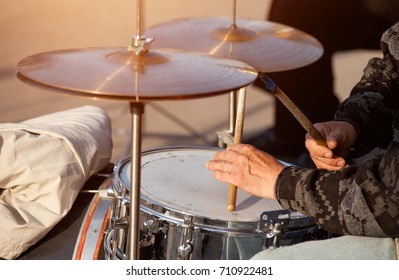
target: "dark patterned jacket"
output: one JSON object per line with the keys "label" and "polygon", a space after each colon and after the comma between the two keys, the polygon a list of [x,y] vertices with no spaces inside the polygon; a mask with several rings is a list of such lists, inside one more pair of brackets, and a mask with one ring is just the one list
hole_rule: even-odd
{"label": "dark patterned jacket", "polygon": [[358,166],[348,166],[339,171],[330,171],[322,169],[308,169],[297,167],[288,167],[283,170],[277,182],[277,197],[282,207],[300,212],[312,218],[324,229],[330,232],[341,235],[357,235],[381,237],[399,237],[399,232],[399,22],[383,34],[381,41],[381,49],[383,53],[383,58],[374,58],[370,60],[359,83],[354,87],[349,97],[339,106],[334,119],[350,122],[357,129],[358,137],[352,152],[357,155],[364,155],[376,147],[382,148],[385,152],[381,155],[372,156]]}

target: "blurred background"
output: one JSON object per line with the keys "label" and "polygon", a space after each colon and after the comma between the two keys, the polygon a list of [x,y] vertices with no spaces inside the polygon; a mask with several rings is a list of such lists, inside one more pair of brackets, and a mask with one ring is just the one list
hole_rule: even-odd
{"label": "blurred background", "polygon": [[[17,63],[23,58],[36,53],[63,49],[93,47],[127,47],[136,31],[136,1],[132,0],[78,0],[61,1],[57,0],[38,0],[32,1],[16,0],[10,1],[0,0],[0,32],[2,39],[0,50],[0,122],[17,122],[33,117],[83,105],[94,105],[104,108],[112,119],[114,148],[113,161],[129,155],[130,123],[130,116],[127,102],[90,99],[67,94],[26,84],[19,80],[15,75]],[[222,96],[180,101],[162,101],[150,103],[146,106],[143,124],[143,149],[174,145],[203,146],[215,145],[217,137],[216,131],[228,129],[228,95]],[[177,18],[205,16],[232,17],[233,11],[233,0],[144,0],[143,5],[143,28]],[[337,53],[334,58],[334,70],[336,92],[340,100],[348,95],[351,88],[360,76],[367,60],[379,52],[364,50],[356,50],[344,53]],[[244,131],[248,135],[273,125],[274,98],[250,86],[248,90]],[[237,18],[266,20],[270,4],[270,0],[237,0]]]}

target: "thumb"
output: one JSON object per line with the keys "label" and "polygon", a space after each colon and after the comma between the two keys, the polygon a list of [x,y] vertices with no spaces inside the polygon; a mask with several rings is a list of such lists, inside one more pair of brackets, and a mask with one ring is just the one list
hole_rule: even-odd
{"label": "thumb", "polygon": [[325,141],[326,139],[326,143],[329,149],[333,150],[337,148],[338,144],[337,138],[338,140],[339,135],[334,135],[334,133],[331,134],[327,135]]}

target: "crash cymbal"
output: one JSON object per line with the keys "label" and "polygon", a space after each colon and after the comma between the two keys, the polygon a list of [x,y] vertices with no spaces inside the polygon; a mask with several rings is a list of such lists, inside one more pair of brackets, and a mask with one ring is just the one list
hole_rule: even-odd
{"label": "crash cymbal", "polygon": [[144,32],[144,36],[154,38],[153,47],[171,48],[202,52],[221,57],[237,59],[250,65],[259,71],[266,72],[274,72],[298,68],[314,62],[320,58],[323,52],[323,48],[317,39],[297,29],[281,24],[265,21],[257,21],[237,19],[233,25],[230,19],[210,17],[204,18],[195,18],[179,19],[155,25],[151,27]]}
{"label": "crash cymbal", "polygon": [[125,48],[87,48],[79,49],[63,50],[36,54],[23,59],[18,64],[18,74],[23,79],[69,92],[87,96],[116,99],[120,99],[139,102],[150,100],[177,99],[203,97],[231,91],[247,86],[256,79],[257,73],[253,68],[242,62],[230,59],[217,58],[204,54],[189,53],[185,51],[169,50],[150,50],[142,55],[136,55]]}

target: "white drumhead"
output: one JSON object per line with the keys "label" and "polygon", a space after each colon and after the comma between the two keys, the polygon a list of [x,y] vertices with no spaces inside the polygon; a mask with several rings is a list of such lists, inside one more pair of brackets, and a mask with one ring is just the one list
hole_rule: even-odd
{"label": "white drumhead", "polygon": [[[227,210],[227,204],[228,184],[220,182],[213,178],[212,173],[205,168],[205,163],[212,158],[218,149],[206,148],[168,148],[143,153],[141,160],[141,197],[157,205],[171,209],[181,213],[186,213],[191,215],[226,221],[258,221],[262,212],[269,211],[273,211],[282,209],[278,202],[274,200],[263,199],[249,194],[239,189],[237,191],[237,196],[236,211],[231,212]],[[130,186],[130,160],[121,170],[119,176],[124,185]]]}

